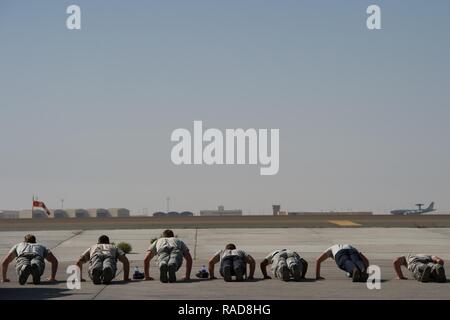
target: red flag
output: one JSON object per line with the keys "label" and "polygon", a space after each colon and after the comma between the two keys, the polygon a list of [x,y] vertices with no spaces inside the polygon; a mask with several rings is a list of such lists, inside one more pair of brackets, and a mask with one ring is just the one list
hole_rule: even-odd
{"label": "red flag", "polygon": [[46,211],[47,215],[50,215],[51,213],[49,209],[48,209],[44,203],[44,202],[33,200],[33,207],[38,207],[44,209]]}

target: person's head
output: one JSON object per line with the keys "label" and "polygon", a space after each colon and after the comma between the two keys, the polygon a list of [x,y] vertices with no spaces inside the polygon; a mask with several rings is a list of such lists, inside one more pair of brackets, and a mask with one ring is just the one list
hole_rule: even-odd
{"label": "person's head", "polygon": [[166,229],[168,230],[164,230],[162,234],[163,237],[167,238],[174,237],[174,234],[172,230]]}
{"label": "person's head", "polygon": [[24,238],[24,242],[29,243],[36,243],[36,238],[35,236],[31,234],[27,234]]}
{"label": "person's head", "polygon": [[107,244],[111,243],[109,241],[109,237],[105,235],[101,235],[103,236],[100,236],[98,240],[98,244]]}
{"label": "person's head", "polygon": [[232,243],[230,243],[226,245],[225,249],[228,250],[234,250],[236,249],[236,245]]}

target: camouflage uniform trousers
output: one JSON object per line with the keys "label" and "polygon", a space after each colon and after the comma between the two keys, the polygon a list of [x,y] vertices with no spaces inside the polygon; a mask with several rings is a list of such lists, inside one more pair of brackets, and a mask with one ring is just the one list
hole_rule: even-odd
{"label": "camouflage uniform trousers", "polygon": [[45,265],[44,258],[36,254],[31,253],[27,253],[17,257],[16,262],[16,271],[18,276],[20,277],[26,266],[31,266],[31,267],[35,266],[38,270],[41,277],[44,272],[45,268]]}
{"label": "camouflage uniform trousers", "polygon": [[92,256],[90,260],[88,272],[89,276],[93,281],[94,279],[93,273],[96,272],[100,274],[104,274],[103,273],[106,268],[110,268],[112,272],[111,273],[112,278],[106,280],[112,280],[115,276],[117,269],[117,263],[116,258],[113,257],[109,254],[108,254],[97,253]]}
{"label": "camouflage uniform trousers", "polygon": [[183,256],[180,250],[176,248],[170,247],[165,247],[159,252],[157,261],[158,263],[158,267],[161,268],[161,266],[165,265],[170,266],[174,265],[176,267],[175,269],[177,272],[182,265],[183,260]]}
{"label": "camouflage uniform trousers", "polygon": [[279,279],[283,279],[283,275],[282,270],[283,272],[284,267],[286,267],[292,275],[294,272],[294,268],[296,268],[297,267],[301,274],[303,267],[301,261],[296,254],[283,252],[284,253],[279,254],[277,261],[274,261],[276,264],[274,271],[274,275]]}

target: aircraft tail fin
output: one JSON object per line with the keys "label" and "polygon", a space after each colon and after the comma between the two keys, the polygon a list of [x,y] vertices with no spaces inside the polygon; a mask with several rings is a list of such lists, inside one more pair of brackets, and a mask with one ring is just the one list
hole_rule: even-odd
{"label": "aircraft tail fin", "polygon": [[428,208],[426,209],[431,211],[434,210],[434,202],[431,202]]}

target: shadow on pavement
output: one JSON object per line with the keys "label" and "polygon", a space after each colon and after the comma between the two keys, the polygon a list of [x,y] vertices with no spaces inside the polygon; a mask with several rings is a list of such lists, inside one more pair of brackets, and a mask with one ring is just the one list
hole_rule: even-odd
{"label": "shadow on pavement", "polygon": [[266,280],[262,278],[254,278],[252,279],[248,279],[243,282],[251,283],[254,283],[264,281]]}
{"label": "shadow on pavement", "polygon": [[62,280],[58,280],[56,281],[41,281],[41,283],[37,286],[42,285],[56,285],[66,283],[66,281]]}
{"label": "shadow on pavement", "polygon": [[49,299],[60,298],[72,295],[73,291],[66,288],[63,289],[59,288],[43,288],[36,286],[31,287],[7,288],[0,288],[0,300],[18,300],[16,299],[25,300],[36,300]]}
{"label": "shadow on pavement", "polygon": [[[193,279],[185,280],[176,280],[178,281],[174,284],[192,283],[196,283],[200,282],[209,281],[208,279],[199,279],[191,278]],[[169,285],[172,283],[168,283]]]}
{"label": "shadow on pavement", "polygon": [[316,282],[318,281],[314,278],[303,278],[305,279],[301,279],[301,280],[297,282],[303,283],[301,282],[306,283],[304,282],[308,283],[312,282]]}

